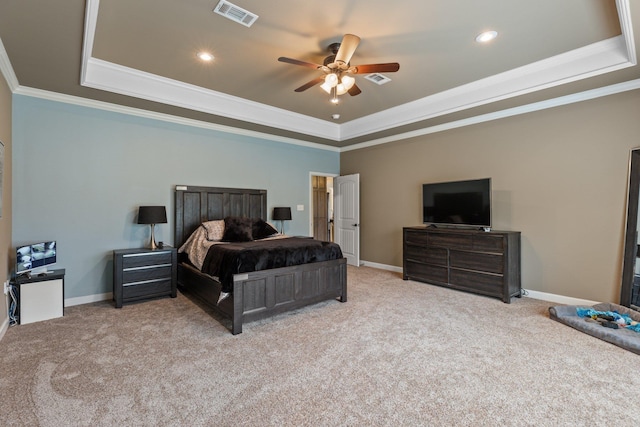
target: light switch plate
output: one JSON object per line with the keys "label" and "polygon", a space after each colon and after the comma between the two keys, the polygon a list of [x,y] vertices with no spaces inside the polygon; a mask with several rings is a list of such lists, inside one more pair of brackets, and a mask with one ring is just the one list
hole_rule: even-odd
{"label": "light switch plate", "polygon": [[304,211],[304,205],[297,205],[297,211]]}

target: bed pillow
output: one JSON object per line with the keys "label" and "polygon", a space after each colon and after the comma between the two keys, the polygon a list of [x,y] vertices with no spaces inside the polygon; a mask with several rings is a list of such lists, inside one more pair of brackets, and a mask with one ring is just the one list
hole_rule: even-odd
{"label": "bed pillow", "polygon": [[252,236],[254,240],[262,239],[277,234],[277,230],[264,220],[258,218],[253,220],[252,229]]}
{"label": "bed pillow", "polygon": [[234,242],[241,242],[253,240],[252,231],[252,226],[253,220],[249,218],[233,217],[227,217],[224,219],[225,227],[222,239],[223,241]]}
{"label": "bed pillow", "polygon": [[225,227],[225,220],[212,220],[214,221],[209,221],[202,223],[202,225],[206,231],[206,236],[207,240],[212,241],[220,241],[223,239]]}
{"label": "bed pillow", "polygon": [[202,224],[195,230],[178,250],[179,253],[186,253],[190,262],[200,270],[201,270],[209,248],[217,242],[207,240],[207,231]]}

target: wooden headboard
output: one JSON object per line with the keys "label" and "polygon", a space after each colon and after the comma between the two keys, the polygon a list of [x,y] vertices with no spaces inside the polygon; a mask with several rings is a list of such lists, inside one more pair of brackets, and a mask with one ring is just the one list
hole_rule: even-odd
{"label": "wooden headboard", "polygon": [[234,216],[267,219],[267,191],[258,189],[244,189],[209,187],[201,187],[181,185],[176,185],[175,190],[175,227],[174,246],[179,248],[190,235],[205,221],[224,219],[227,216]]}

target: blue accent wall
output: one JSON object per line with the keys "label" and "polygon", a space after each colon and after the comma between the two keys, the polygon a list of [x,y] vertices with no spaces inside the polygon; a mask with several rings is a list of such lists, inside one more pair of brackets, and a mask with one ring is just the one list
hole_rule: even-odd
{"label": "blue accent wall", "polygon": [[[20,95],[13,95],[13,245],[49,240],[58,241],[58,267],[66,269],[65,298],[76,298],[106,293],[112,291],[112,249],[144,247],[150,238],[149,226],[134,224],[139,205],[166,205],[169,224],[156,225],[156,240],[173,243],[174,201],[173,192],[176,185],[192,185],[266,189],[268,193],[268,212],[275,206],[291,206],[293,218],[285,227],[286,234],[309,235],[309,172],[339,174],[340,163],[339,152],[301,146],[134,116]],[[306,206],[303,212],[296,211],[296,204]]]}

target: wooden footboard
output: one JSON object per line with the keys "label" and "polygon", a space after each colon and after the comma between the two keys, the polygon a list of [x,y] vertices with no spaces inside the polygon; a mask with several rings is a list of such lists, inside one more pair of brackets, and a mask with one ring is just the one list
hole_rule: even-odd
{"label": "wooden footboard", "polygon": [[218,304],[221,287],[220,283],[187,267],[180,267],[178,273],[178,282],[181,287],[194,294],[222,314],[230,318],[232,322],[231,332],[235,335],[242,332],[242,325],[246,322],[262,319],[323,301],[338,298],[342,302],[347,302],[347,274],[346,259],[342,259],[234,275],[233,294]]}

